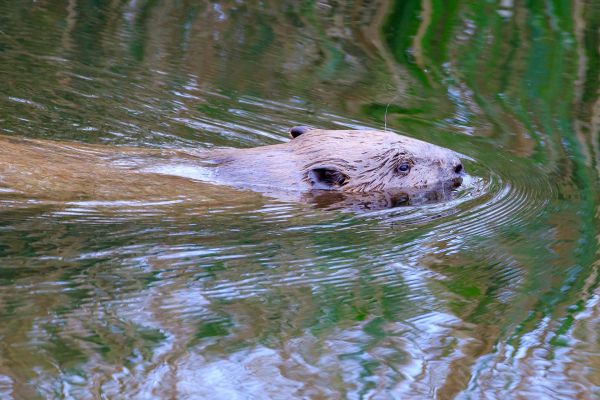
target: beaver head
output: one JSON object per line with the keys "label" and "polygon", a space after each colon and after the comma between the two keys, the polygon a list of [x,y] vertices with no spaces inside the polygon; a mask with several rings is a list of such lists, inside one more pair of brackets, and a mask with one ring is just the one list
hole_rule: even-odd
{"label": "beaver head", "polygon": [[293,139],[289,144],[291,149],[307,162],[302,166],[303,178],[313,189],[334,190],[357,193],[384,192],[409,189],[422,189],[440,184],[458,186],[462,181],[463,166],[456,153],[444,148],[418,140],[383,131],[343,130],[313,130],[303,127],[294,127],[289,131]]}
{"label": "beaver head", "polygon": [[462,181],[463,167],[457,153],[435,145],[386,131],[368,130],[323,130],[304,127],[295,127],[290,130],[291,139],[288,143],[245,149],[222,150],[218,159],[217,178],[225,183],[274,194],[277,189],[287,191],[314,192],[335,191],[347,194],[398,193],[403,196],[439,188],[446,190],[459,186]]}

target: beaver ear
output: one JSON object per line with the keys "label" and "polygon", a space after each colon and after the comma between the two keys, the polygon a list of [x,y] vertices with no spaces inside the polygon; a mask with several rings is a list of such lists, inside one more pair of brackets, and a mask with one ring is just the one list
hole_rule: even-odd
{"label": "beaver ear", "polygon": [[308,174],[309,179],[315,189],[319,189],[330,190],[345,185],[348,181],[348,177],[343,173],[337,169],[333,167],[323,167],[319,168],[314,168],[309,171]]}
{"label": "beaver ear", "polygon": [[294,126],[296,127],[292,127],[289,131],[289,133],[292,139],[293,139],[305,133],[310,130],[310,128],[306,126]]}

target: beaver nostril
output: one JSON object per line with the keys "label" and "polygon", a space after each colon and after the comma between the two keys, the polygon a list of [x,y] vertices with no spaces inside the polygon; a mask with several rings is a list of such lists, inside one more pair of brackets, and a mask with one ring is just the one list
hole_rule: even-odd
{"label": "beaver nostril", "polygon": [[463,168],[462,164],[458,164],[454,169],[454,172],[457,173],[461,173],[463,169]]}

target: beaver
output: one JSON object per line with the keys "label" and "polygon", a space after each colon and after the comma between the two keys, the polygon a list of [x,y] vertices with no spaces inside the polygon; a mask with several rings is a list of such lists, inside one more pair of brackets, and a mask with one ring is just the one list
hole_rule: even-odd
{"label": "beaver", "polygon": [[0,137],[0,189],[6,194],[65,201],[87,199],[101,200],[128,199],[142,200],[178,196],[196,197],[209,192],[218,202],[231,197],[231,193],[220,197],[214,184],[253,191],[284,200],[306,201],[319,206],[371,204],[379,208],[441,200],[447,192],[461,184],[464,170],[457,153],[435,145],[387,131],[369,130],[323,130],[300,126],[290,129],[291,141],[284,143],[244,149],[225,148],[206,150],[160,150]]}
{"label": "beaver", "polygon": [[312,194],[303,198],[338,200],[351,198],[383,201],[390,206],[408,203],[438,201],[449,191],[461,185],[464,173],[463,165],[457,153],[429,143],[390,132],[377,130],[324,130],[298,126],[290,129],[289,133],[292,140],[286,143],[247,149],[229,149],[215,150],[213,154],[216,167],[215,180],[234,186],[267,193],[286,191]]}

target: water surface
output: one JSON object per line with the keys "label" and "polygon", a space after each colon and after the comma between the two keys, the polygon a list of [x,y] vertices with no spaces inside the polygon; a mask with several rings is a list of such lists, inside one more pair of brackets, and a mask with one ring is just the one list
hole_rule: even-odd
{"label": "water surface", "polygon": [[288,127],[301,124],[327,128],[384,128],[441,145],[465,154],[469,179],[453,199],[441,203],[374,211],[330,210],[241,192],[209,207],[191,197],[164,196],[154,201],[84,199],[53,203],[0,191],[0,397],[9,399],[60,398],[376,399],[593,398],[600,396],[600,308],[598,176],[600,162],[599,41],[600,8],[595,1],[464,2],[427,0],[350,2],[203,1],[4,1],[0,2],[0,131],[3,135],[155,149],[249,147],[285,141]]}

